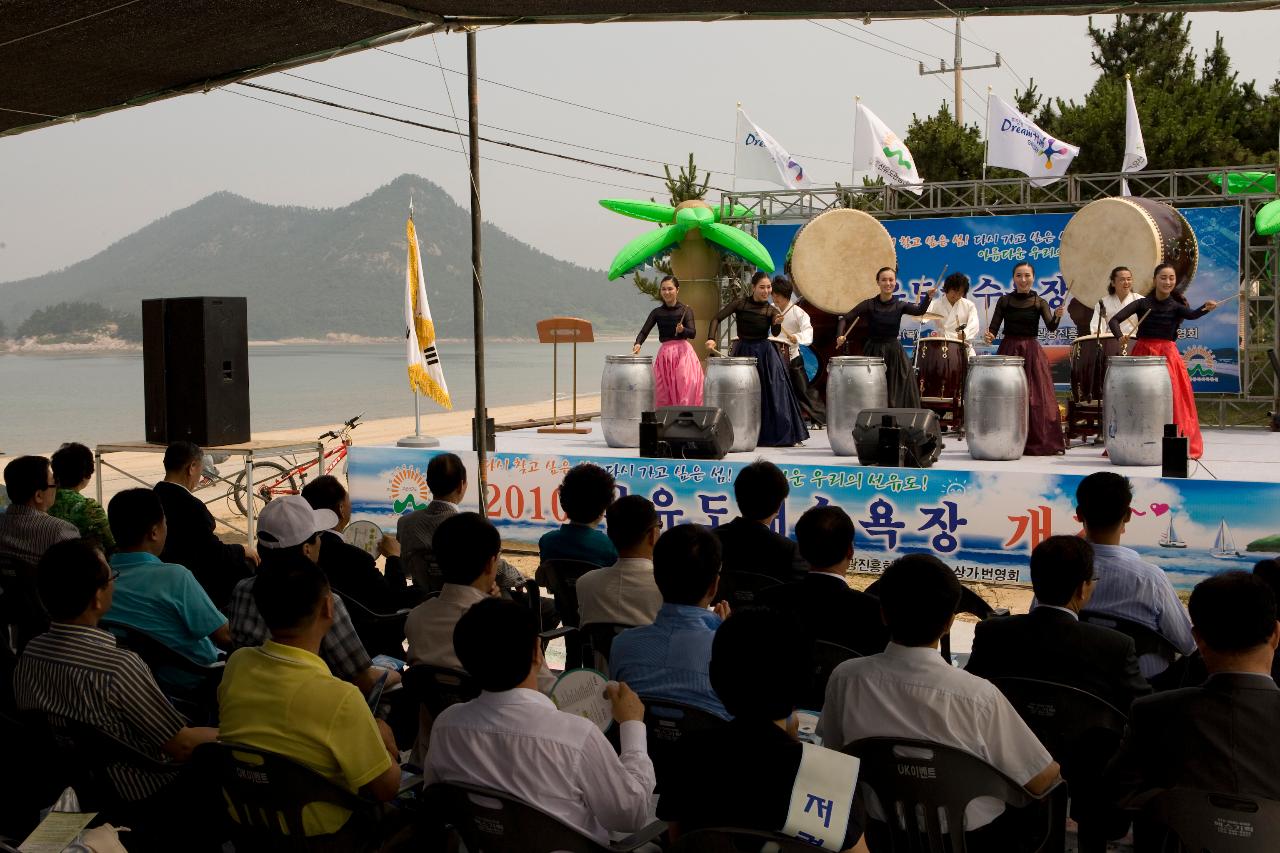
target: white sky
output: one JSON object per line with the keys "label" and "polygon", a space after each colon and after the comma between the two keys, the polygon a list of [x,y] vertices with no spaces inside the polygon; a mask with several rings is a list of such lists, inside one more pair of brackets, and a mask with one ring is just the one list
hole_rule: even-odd
{"label": "white sky", "polygon": [[[951,20],[822,24],[913,59],[907,60],[803,21],[507,27],[479,34],[480,76],[642,120],[628,121],[481,84],[481,122],[615,152],[681,164],[692,150],[703,167],[730,170],[735,101],[807,167],[816,183],[848,182],[848,168],[802,155],[848,161],[855,94],[901,134],[914,112],[924,116],[951,97],[951,75],[918,76],[916,60],[952,56]],[[440,183],[466,208],[465,161],[453,137],[297,102],[292,105],[449,148],[442,150],[351,128],[221,92],[188,96],[0,140],[0,282],[41,274],[83,260],[148,223],[218,190],[228,190],[265,203],[326,207],[345,205],[407,171]],[[484,145],[487,156],[603,182],[606,186],[485,162],[481,180],[484,218],[551,255],[602,269],[641,225],[598,208],[594,201],[607,197],[662,197],[661,182]],[[966,24],[965,36],[1002,53],[1011,68],[968,73],[966,119],[979,119],[987,85],[1008,99],[1031,76],[1044,93],[1078,100],[1095,80],[1084,17],[977,18]],[[447,114],[451,109],[439,70],[378,52],[364,52],[293,72],[320,81]],[[1267,85],[1280,74],[1273,34],[1280,30],[1280,11],[1191,15],[1193,42],[1201,52],[1221,30],[1239,77]],[[453,120],[376,102],[275,74],[258,82],[435,124],[451,125]],[[457,34],[416,40],[389,49],[433,62],[437,46],[447,67],[465,70],[465,39]],[[655,163],[604,155],[491,131],[492,135],[648,172],[662,172]],[[465,77],[448,74],[454,107],[465,121]],[[993,53],[966,42],[965,64],[990,63]],[[648,121],[724,139],[723,143],[647,125]],[[727,186],[730,176],[714,174],[712,186]],[[1160,168],[1159,152],[1151,151],[1152,168]],[[231,86],[253,96],[284,99]],[[911,49],[867,35],[868,30]]]}

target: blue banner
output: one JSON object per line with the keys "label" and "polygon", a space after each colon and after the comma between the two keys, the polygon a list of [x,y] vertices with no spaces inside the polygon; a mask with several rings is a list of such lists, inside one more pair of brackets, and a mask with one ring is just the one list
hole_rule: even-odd
{"label": "blue banner", "polygon": [[[774,525],[781,534],[792,535],[795,522],[810,507],[833,503],[848,511],[856,524],[855,571],[878,573],[900,555],[923,551],[938,554],[964,580],[1029,586],[1028,561],[1033,546],[1052,534],[1078,534],[1073,497],[1081,476],[962,470],[873,468],[782,464],[791,491]],[[1133,516],[1122,542],[1168,573],[1175,586],[1187,589],[1208,575],[1230,569],[1249,569],[1256,560],[1280,553],[1279,483],[1134,478]],[[505,541],[531,544],[567,520],[558,502],[559,483],[572,465],[590,461],[614,473],[620,493],[639,493],[654,502],[664,527],[685,523],[719,526],[737,516],[732,483],[744,463],[498,453],[490,457],[483,506]],[[391,532],[399,516],[425,505],[430,498],[425,477],[427,463],[439,450],[355,446],[348,455],[348,474],[354,517],[371,520]],[[461,453],[472,484],[478,483],[475,453]],[[479,508],[473,493],[463,501],[466,509]]]}
{"label": "blue banner", "polygon": [[[1032,262],[1037,274],[1036,290],[1055,308],[1070,299],[1058,264],[1060,236],[1072,214],[1038,214],[882,220],[897,250],[899,295],[913,301],[936,284],[940,270],[966,273],[973,282],[969,296],[979,308],[981,332],[985,332],[991,307],[1001,295],[1012,290],[1012,267],[1022,261]],[[1179,208],[1198,238],[1199,266],[1188,295],[1194,306],[1208,299],[1222,300],[1237,293],[1240,285],[1240,206]],[[1239,391],[1239,303],[1233,302],[1199,320],[1183,325],[1178,345],[1191,376],[1194,391],[1202,393],[1235,393]],[[1077,332],[1066,317],[1056,333],[1040,329],[1040,342],[1047,347],[1056,380],[1065,386],[1069,377],[1069,347]],[[760,225],[758,236],[774,258],[785,258],[801,223]],[[917,337],[918,323],[904,317],[903,342],[909,349]],[[1133,270],[1137,281],[1151,272]]]}

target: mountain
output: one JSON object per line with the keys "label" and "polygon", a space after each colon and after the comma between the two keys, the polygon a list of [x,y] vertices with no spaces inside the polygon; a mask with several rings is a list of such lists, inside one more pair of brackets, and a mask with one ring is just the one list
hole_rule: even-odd
{"label": "mountain", "polygon": [[[35,310],[69,300],[98,302],[115,311],[138,313],[140,299],[200,295],[248,297],[250,337],[255,340],[322,337],[329,332],[392,338],[402,334],[405,266],[405,218],[412,193],[431,307],[440,337],[470,338],[472,323],[469,214],[434,183],[407,173],[367,196],[339,209],[312,209],[261,204],[227,192],[216,193],[156,221],[81,263],[37,277],[0,283],[0,315],[12,330]],[[486,297],[486,336],[534,338],[536,320],[558,314],[589,319],[601,333],[637,329],[653,303],[625,282],[607,282],[605,273],[558,260],[486,223],[482,237]]]}

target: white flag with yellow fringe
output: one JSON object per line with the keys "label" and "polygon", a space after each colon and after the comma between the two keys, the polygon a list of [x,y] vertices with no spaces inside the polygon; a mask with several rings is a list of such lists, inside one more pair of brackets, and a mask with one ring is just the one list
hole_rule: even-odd
{"label": "white flag with yellow fringe", "polygon": [[406,282],[405,311],[408,370],[411,388],[415,393],[428,397],[446,409],[451,410],[452,406],[438,352],[435,345],[436,335],[428,303],[420,250],[411,209],[406,228],[408,251]]}

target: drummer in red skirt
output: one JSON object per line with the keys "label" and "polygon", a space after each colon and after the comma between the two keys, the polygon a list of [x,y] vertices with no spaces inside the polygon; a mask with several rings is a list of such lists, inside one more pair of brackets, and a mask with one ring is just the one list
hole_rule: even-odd
{"label": "drummer in red skirt", "polygon": [[1199,459],[1203,452],[1203,441],[1198,423],[1198,416],[1187,368],[1176,346],[1177,331],[1184,320],[1198,319],[1217,307],[1217,301],[1209,300],[1193,310],[1184,296],[1176,291],[1178,284],[1176,269],[1170,264],[1162,263],[1155,268],[1152,294],[1131,302],[1109,320],[1110,332],[1127,345],[1129,335],[1122,335],[1121,324],[1135,313],[1141,320],[1138,329],[1138,341],[1127,353],[1132,356],[1161,356],[1165,358],[1172,385],[1174,420],[1183,436],[1188,438],[1190,459]]}
{"label": "drummer in red skirt", "polygon": [[1016,264],[1013,271],[1014,292],[1002,295],[996,303],[985,339],[990,344],[998,335],[1003,324],[1005,333],[996,354],[1023,357],[1028,387],[1029,416],[1027,437],[1023,453],[1029,456],[1046,456],[1066,452],[1059,410],[1048,360],[1037,339],[1040,321],[1051,332],[1056,330],[1065,312],[1064,305],[1051,312],[1048,303],[1033,290],[1035,275],[1033,266],[1027,262]]}

